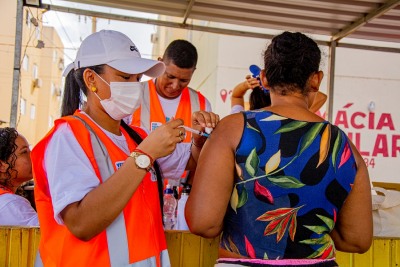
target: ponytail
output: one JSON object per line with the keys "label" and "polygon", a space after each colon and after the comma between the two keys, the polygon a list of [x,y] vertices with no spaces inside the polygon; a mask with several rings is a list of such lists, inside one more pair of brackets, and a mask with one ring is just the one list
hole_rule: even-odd
{"label": "ponytail", "polygon": [[271,100],[269,92],[266,92],[265,90],[258,87],[253,89],[250,95],[249,101],[250,105],[250,110],[253,110],[262,108],[267,107],[271,105]]}
{"label": "ponytail", "polygon": [[65,83],[62,102],[61,109],[61,117],[65,116],[72,115],[79,106],[81,103],[80,87],[75,78],[75,70],[72,69],[68,74],[66,78]]}
{"label": "ponytail", "polygon": [[[87,95],[87,88],[83,78],[83,74],[86,68],[81,68],[76,70],[72,69],[68,74],[65,81],[64,91],[63,96],[61,108],[61,117],[71,115],[78,109],[83,105],[83,101],[81,93],[81,89],[84,95]],[[102,74],[104,71],[104,65],[96,65],[98,66],[87,67],[99,74]]]}

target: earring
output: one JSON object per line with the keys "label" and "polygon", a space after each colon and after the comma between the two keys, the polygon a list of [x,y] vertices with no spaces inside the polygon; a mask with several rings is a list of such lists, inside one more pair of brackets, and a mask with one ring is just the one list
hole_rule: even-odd
{"label": "earring", "polygon": [[97,92],[97,88],[93,85],[92,87],[91,85],[91,91],[93,92]]}

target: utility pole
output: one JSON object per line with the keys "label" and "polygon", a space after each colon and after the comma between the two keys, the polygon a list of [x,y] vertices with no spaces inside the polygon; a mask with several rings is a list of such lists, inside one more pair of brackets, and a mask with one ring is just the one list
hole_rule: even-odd
{"label": "utility pole", "polygon": [[21,58],[22,38],[23,16],[23,0],[17,0],[16,24],[15,46],[14,59],[13,77],[12,92],[11,104],[10,121],[10,127],[16,127],[17,118],[18,114],[19,89],[20,76]]}
{"label": "utility pole", "polygon": [[92,17],[92,33],[98,32],[97,31],[97,18],[96,17]]}

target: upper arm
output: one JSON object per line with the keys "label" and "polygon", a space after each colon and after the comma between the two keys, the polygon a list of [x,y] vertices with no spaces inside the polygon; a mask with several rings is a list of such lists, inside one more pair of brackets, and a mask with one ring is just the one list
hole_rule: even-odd
{"label": "upper arm", "polygon": [[244,96],[248,89],[251,89],[247,86],[247,82],[245,81],[236,85],[232,92],[231,97],[231,108],[236,105],[244,106]]}
{"label": "upper arm", "polygon": [[49,143],[45,153],[44,163],[46,167],[47,175],[54,213],[55,219],[59,224],[63,224],[62,212],[67,206],[84,198],[86,194],[99,185],[99,180],[89,160],[70,129],[66,124],[60,126]]}
{"label": "upper arm", "polygon": [[357,166],[357,170],[353,186],[340,211],[338,217],[332,236],[336,246],[339,250],[351,252],[365,252],[369,248],[372,241],[373,230],[372,229],[372,206],[370,182],[367,168],[361,156],[353,144],[349,140]]}
{"label": "upper arm", "polygon": [[185,212],[189,227],[192,232],[201,235],[209,237],[218,235],[222,229],[223,219],[229,202],[233,187],[235,166],[235,149],[240,139],[243,128],[238,125],[243,125],[243,117],[240,113],[226,117],[220,121],[205,144],[200,154],[198,161],[192,188],[186,207]]}

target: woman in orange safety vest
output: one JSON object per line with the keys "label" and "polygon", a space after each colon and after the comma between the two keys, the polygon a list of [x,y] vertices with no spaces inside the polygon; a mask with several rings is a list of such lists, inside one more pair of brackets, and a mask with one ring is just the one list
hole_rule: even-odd
{"label": "woman in orange safety vest", "polygon": [[[156,77],[164,72],[165,65],[161,62],[142,58],[135,44],[125,35],[116,31],[103,30],[89,36],[82,42],[75,60],[65,71],[66,79],[62,110],[62,118],[55,121],[55,126],[33,149],[32,154],[35,183],[35,198],[41,229],[40,253],[44,266],[133,266],[137,267],[158,266],[170,266],[162,224],[156,176],[154,169],[155,159],[163,172],[179,175],[186,169],[194,169],[202,144],[206,141],[200,136],[195,136],[193,141],[197,146],[182,143],[185,133],[181,126],[184,122],[179,119],[173,120],[148,135],[141,128],[123,125],[122,119],[134,112],[140,102],[143,85],[139,82],[142,74],[152,77]],[[215,126],[219,119],[215,114],[201,111],[193,114],[192,126],[198,130]],[[80,90],[87,96],[86,104],[81,103]]]}

